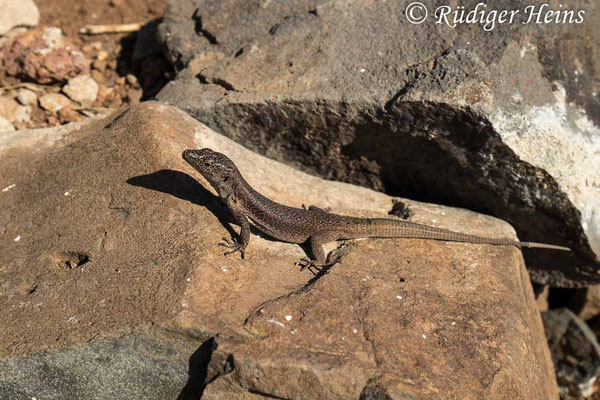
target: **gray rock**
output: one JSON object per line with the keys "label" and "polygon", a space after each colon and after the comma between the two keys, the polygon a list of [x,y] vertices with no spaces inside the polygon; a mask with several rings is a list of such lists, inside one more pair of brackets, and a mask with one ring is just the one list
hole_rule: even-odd
{"label": "gray rock", "polygon": [[130,399],[137,398],[163,400],[168,399],[176,399],[188,382],[189,359],[200,345],[198,341],[179,335],[158,330],[152,331],[140,331],[117,338],[98,340],[89,343],[62,348],[58,351],[37,353],[26,357],[0,359],[0,399],[30,399],[34,398],[47,400],[78,399]]}
{"label": "gray rock", "polygon": [[40,96],[39,100],[40,106],[44,109],[48,111],[55,112],[60,110],[70,105],[71,105],[71,101],[65,96],[59,93],[48,93]]}
{"label": "gray rock", "polygon": [[17,90],[17,98],[19,102],[23,105],[32,105],[36,103],[37,101],[37,96],[35,92],[29,89],[24,88]]}
{"label": "gray rock", "polygon": [[0,116],[0,132],[10,131],[14,131],[16,129],[15,128],[11,122],[9,120],[2,116]]}
{"label": "gray rock", "polygon": [[[318,1],[271,2],[176,0],[169,2],[159,32],[170,60],[180,69],[177,79],[163,89],[157,99],[178,107],[245,146],[328,179],[355,183],[393,194],[473,209],[505,219],[515,227],[521,240],[562,244],[573,248],[571,255],[547,251],[526,251],[525,258],[532,277],[539,283],[570,287],[600,282],[600,197],[597,192],[600,179],[600,113],[596,95],[600,90],[595,74],[598,43],[585,38],[600,36],[599,5],[581,0],[569,3],[569,9],[585,10],[585,24],[503,24],[486,33],[478,24],[463,24],[454,28],[433,22],[433,4],[428,22],[418,25],[408,24],[404,11],[410,1],[374,2]],[[521,16],[530,1],[494,1],[494,9],[521,10]],[[480,1],[471,0],[461,3],[470,11]]]}
{"label": "gray rock", "polygon": [[77,77],[69,79],[68,83],[62,89],[67,96],[73,100],[83,104],[91,104],[97,99],[99,87],[97,83],[92,79],[90,75],[82,75]]}
{"label": "gray rock", "polygon": [[586,398],[592,395],[594,384],[600,374],[600,348],[596,336],[586,323],[568,309],[563,308],[552,310],[542,313],[545,330],[556,371],[561,399],[565,400]]}
{"label": "gray rock", "polygon": [[33,0],[0,0],[0,21],[0,35],[2,35],[14,27],[19,26],[34,26],[38,24],[39,20],[39,11]]}

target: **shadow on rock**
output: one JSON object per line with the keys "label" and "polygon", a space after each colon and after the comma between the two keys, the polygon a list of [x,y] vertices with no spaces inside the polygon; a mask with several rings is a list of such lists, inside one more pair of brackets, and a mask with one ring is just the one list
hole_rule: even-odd
{"label": "shadow on rock", "polygon": [[196,400],[200,399],[206,385],[206,381],[208,365],[211,358],[214,347],[214,339],[211,338],[203,343],[191,356],[189,361],[188,380],[185,386],[181,391],[176,400]]}
{"label": "shadow on rock", "polygon": [[228,225],[234,221],[227,208],[220,202],[218,198],[202,186],[193,178],[187,174],[179,171],[171,170],[160,170],[150,174],[133,177],[127,180],[128,184],[169,194],[181,199],[206,208],[215,215],[226,228],[231,235],[235,237],[238,234]]}

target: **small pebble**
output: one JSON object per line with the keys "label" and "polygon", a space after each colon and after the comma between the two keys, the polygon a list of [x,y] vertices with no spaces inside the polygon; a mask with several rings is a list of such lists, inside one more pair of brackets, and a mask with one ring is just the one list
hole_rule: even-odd
{"label": "small pebble", "polygon": [[106,60],[109,56],[109,55],[108,51],[104,50],[103,50],[99,52],[97,56],[97,60],[102,61]]}
{"label": "small pebble", "polygon": [[61,94],[57,93],[47,93],[40,97],[39,100],[40,106],[47,111],[56,112],[65,107],[70,106],[71,102],[67,97]]}
{"label": "small pebble", "polygon": [[132,74],[127,74],[126,79],[129,84],[133,86],[135,86],[138,84],[138,80],[136,76]]}
{"label": "small pebble", "polygon": [[286,315],[285,318],[287,321],[291,321],[292,320],[292,316],[290,315]]}
{"label": "small pebble", "polygon": [[17,98],[19,102],[23,105],[32,105],[36,103],[37,101],[37,96],[35,92],[31,90],[24,88],[22,88],[17,91]]}
{"label": "small pebble", "polygon": [[15,243],[16,242],[20,241],[21,237],[22,236],[16,236],[14,239]]}
{"label": "small pebble", "polygon": [[191,282],[191,280],[192,279],[188,278],[187,277],[186,282]]}
{"label": "small pebble", "polygon": [[221,270],[224,272],[228,272],[228,267],[224,266],[221,266]]}
{"label": "small pebble", "polygon": [[422,334],[423,339],[426,339],[428,337],[424,334]]}
{"label": "small pebble", "polygon": [[404,299],[403,298],[402,296],[398,295],[395,297],[400,300]]}
{"label": "small pebble", "polygon": [[90,75],[83,75],[70,79],[67,84],[63,88],[63,92],[73,100],[86,104],[91,104],[97,99],[99,87],[97,83],[92,79]]}
{"label": "small pebble", "polygon": [[64,196],[68,196],[71,194],[69,193],[71,192],[67,191],[65,193],[64,191]]}

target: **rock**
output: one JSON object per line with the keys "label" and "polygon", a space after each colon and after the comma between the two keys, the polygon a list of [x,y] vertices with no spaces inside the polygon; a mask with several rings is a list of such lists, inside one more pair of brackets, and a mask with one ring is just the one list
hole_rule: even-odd
{"label": "rock", "polygon": [[37,103],[37,96],[35,92],[29,89],[23,88],[22,88],[17,91],[17,98],[19,102],[23,105],[33,105]]}
{"label": "rock", "polygon": [[176,398],[186,384],[189,358],[199,345],[195,340],[171,333],[156,330],[136,332],[119,338],[105,339],[64,348],[56,352],[42,352],[26,358],[9,358],[0,360],[0,399],[74,399],[78,398],[97,399],[106,399],[139,398],[160,400]]}
{"label": "rock", "polygon": [[593,392],[593,387],[600,372],[600,347],[594,334],[588,326],[572,312],[565,308],[561,308],[542,313],[545,330],[556,371],[561,396],[562,400],[577,399],[590,396]]}
{"label": "rock", "polygon": [[68,39],[64,36],[59,28],[53,27],[37,27],[14,37],[4,45],[2,64],[7,74],[24,79],[31,79],[41,83],[65,82],[69,79],[89,72],[90,60]]}
{"label": "rock", "polygon": [[63,86],[63,92],[73,100],[83,104],[87,104],[88,105],[92,103],[97,99],[98,93],[98,84],[92,79],[90,75],[82,75],[69,80],[67,85]]}
{"label": "rock", "polygon": [[63,108],[71,105],[71,101],[63,95],[59,93],[47,93],[39,97],[39,102],[41,107],[46,110],[52,112],[57,112]]}
{"label": "rock", "polygon": [[[255,189],[274,199],[291,205],[312,204],[355,215],[387,215],[395,203],[387,195],[340,182],[326,181],[257,155],[215,133],[181,111],[153,102],[145,102],[74,130],[59,129],[0,136],[0,176],[15,187],[4,193],[0,213],[5,237],[21,239],[0,241],[0,264],[4,267],[0,284],[0,376],[11,376],[16,358],[23,377],[18,387],[43,387],[47,392],[64,386],[86,398],[106,398],[124,383],[120,365],[136,389],[127,392],[127,398],[143,398],[164,380],[174,382],[182,376],[188,380],[182,391],[197,399],[204,381],[209,382],[203,398],[289,398],[322,399],[371,397],[440,399],[456,397],[475,399],[533,398],[557,399],[557,389],[541,323],[521,254],[516,247],[475,245],[411,239],[357,241],[350,245],[347,257],[328,274],[316,278],[292,264],[305,254],[300,246],[253,235],[245,259],[224,256],[216,243],[229,232],[228,213],[203,180],[181,159],[182,149],[208,147],[229,154]],[[515,237],[512,228],[502,221],[464,210],[402,200],[413,213],[409,220],[495,237]],[[170,331],[174,338],[157,341],[169,349],[172,340],[189,343],[188,335],[204,342],[189,358],[189,369],[181,369],[182,350],[153,356],[158,352],[125,348],[124,357],[100,344],[106,338],[126,338],[146,328]],[[88,363],[64,363],[37,353],[48,351],[61,355],[76,348],[102,362],[98,387],[92,391]],[[65,258],[88,261],[73,268],[62,268]],[[158,370],[147,375],[150,360],[155,358]],[[143,393],[139,381],[149,386]]]}
{"label": "rock", "polygon": [[2,116],[0,116],[0,132],[10,131],[14,131],[16,129],[15,128],[11,122],[9,120]]}
{"label": "rock", "polygon": [[0,0],[0,10],[3,10],[0,14],[0,35],[4,34],[14,27],[19,26],[36,26],[39,21],[39,12],[33,0]]}
{"label": "rock", "polygon": [[109,52],[105,50],[103,50],[98,52],[97,59],[98,61],[102,61],[106,60],[109,56]]}
{"label": "rock", "polygon": [[[434,23],[433,9],[427,22],[417,26],[406,22],[406,2],[363,2],[321,1],[269,2],[262,6],[240,0],[214,2],[199,0],[173,0],[168,3],[159,33],[170,60],[181,72],[156,97],[161,101],[179,107],[248,148],[326,178],[355,183],[392,194],[464,207],[500,217],[514,225],[521,240],[563,244],[574,248],[572,253],[525,251],[525,259],[533,279],[540,284],[571,287],[600,283],[600,196],[596,195],[600,174],[600,112],[596,95],[600,90],[594,71],[598,70],[599,43],[588,38],[600,36],[600,7],[585,0],[569,2],[569,10],[585,10],[585,24],[503,24],[486,33],[479,24],[463,24],[454,28]],[[523,10],[531,4],[525,1],[500,0],[493,3],[496,10]],[[480,0],[466,0],[459,5],[473,11]]]}
{"label": "rock", "polygon": [[0,96],[0,115],[9,121],[13,123],[18,122],[25,122],[29,120],[31,111],[31,108],[28,106],[19,105],[13,98],[6,96]]}

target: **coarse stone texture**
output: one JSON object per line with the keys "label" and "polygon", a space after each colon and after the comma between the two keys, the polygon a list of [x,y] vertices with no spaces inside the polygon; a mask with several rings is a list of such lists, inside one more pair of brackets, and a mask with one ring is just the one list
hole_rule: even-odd
{"label": "coarse stone texture", "polygon": [[36,103],[37,101],[37,96],[35,92],[31,90],[24,88],[17,90],[17,98],[19,102],[23,105],[32,105]]}
{"label": "coarse stone texture", "polygon": [[0,132],[9,131],[13,131],[16,129],[15,128],[11,122],[6,118],[2,116],[0,116]]}
{"label": "coarse stone texture", "polygon": [[[570,254],[524,252],[532,279],[542,284],[569,287],[600,283],[600,129],[598,45],[600,34],[599,4],[582,0],[569,2],[568,10],[584,11],[583,23],[523,24],[530,1],[495,0],[494,10],[521,10],[514,24],[500,24],[487,33],[480,24],[461,24],[454,28],[434,22],[434,10],[446,2],[428,2],[430,18],[419,26],[408,23],[404,11],[411,1],[299,0],[290,2],[231,0],[173,0],[168,3],[159,31],[170,61],[180,69],[179,76],[160,92],[157,99],[186,111],[213,128],[249,148],[322,177],[344,181],[411,198],[464,207],[500,217],[514,225],[521,240],[564,244],[575,250]],[[480,0],[461,1],[466,13],[475,8]],[[541,11],[562,10],[555,1]]]}
{"label": "coarse stone texture", "polygon": [[39,102],[41,107],[47,111],[56,112],[72,104],[70,100],[65,96],[59,93],[47,93],[39,97]]}
{"label": "coarse stone texture", "polygon": [[11,97],[6,95],[4,96],[0,96],[0,115],[12,123],[17,122],[24,122],[29,120],[31,112],[31,107],[21,105]]}
{"label": "coarse stone texture", "polygon": [[17,400],[34,398],[48,400],[81,399],[142,399],[155,400],[176,399],[187,382],[188,364],[190,356],[200,346],[196,340],[181,335],[155,330],[144,330],[116,338],[98,340],[49,352],[42,352],[26,357],[5,358],[0,360],[0,398]]}
{"label": "coarse stone texture", "polygon": [[[146,382],[149,388],[128,392],[128,398],[143,398],[164,381],[177,383],[188,365],[180,398],[196,398],[206,380],[205,399],[263,398],[332,399],[340,398],[443,399],[455,397],[477,399],[532,398],[557,399],[557,389],[541,322],[520,251],[512,246],[492,246],[411,239],[357,241],[350,244],[346,258],[326,275],[315,277],[292,264],[305,254],[299,245],[276,242],[254,231],[244,260],[224,256],[217,242],[232,232],[227,211],[201,177],[181,159],[182,149],[208,147],[229,154],[255,189],[277,201],[291,205],[312,204],[352,215],[385,216],[395,206],[392,200],[403,201],[412,221],[488,236],[514,238],[514,230],[501,220],[468,211],[398,199],[371,190],[339,182],[326,181],[250,152],[174,108],[148,101],[91,124],[0,136],[0,186],[12,188],[1,193],[0,298],[0,376],[10,377],[10,391],[20,389],[28,395],[61,393],[66,384],[73,393],[112,393],[123,384],[120,368],[108,369],[105,364],[123,365],[127,381]],[[139,351],[124,345],[126,356],[119,356],[110,343],[130,343],[130,336],[149,327],[154,330],[168,329],[173,333]],[[148,368],[165,347],[182,349],[180,334],[204,341],[189,357],[189,365],[181,363],[180,349],[150,372]],[[99,363],[101,389],[86,375]]]}
{"label": "coarse stone texture", "polygon": [[34,26],[38,24],[39,20],[39,11],[33,0],[0,0],[0,36],[17,26]]}
{"label": "coarse stone texture", "polygon": [[1,65],[7,74],[16,76],[21,79],[32,80],[41,83],[65,82],[69,79],[80,75],[89,73],[89,69],[91,62],[71,41],[64,36],[59,28],[40,26],[17,35],[13,37],[0,47]]}
{"label": "coarse stone texture", "polygon": [[91,104],[98,98],[98,84],[92,79],[90,75],[82,75],[77,77],[70,79],[67,84],[63,87],[63,91],[67,96],[73,100],[83,104]]}

